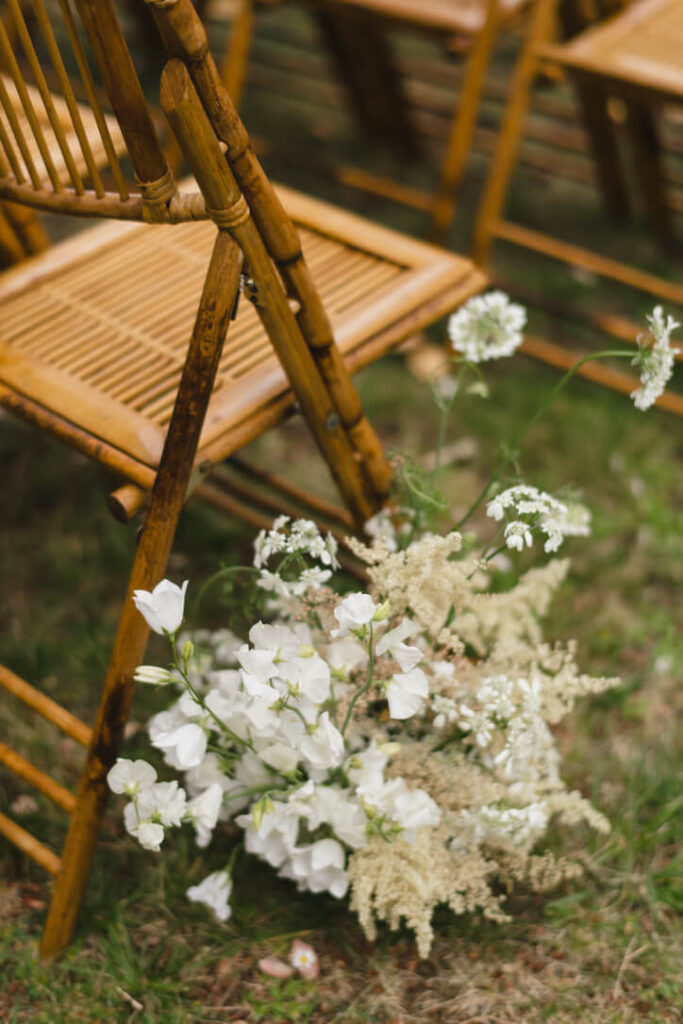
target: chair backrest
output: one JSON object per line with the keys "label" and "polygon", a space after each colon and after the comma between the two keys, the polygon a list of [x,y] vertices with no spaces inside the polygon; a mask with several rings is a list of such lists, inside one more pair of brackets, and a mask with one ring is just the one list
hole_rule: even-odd
{"label": "chair backrest", "polygon": [[[186,202],[184,211],[169,213],[169,200],[176,194],[173,179],[155,131],[154,124],[111,0],[66,0],[4,0],[0,17],[0,197],[43,209],[126,219],[169,220],[192,215]],[[128,156],[135,176],[128,182],[121,164]]]}
{"label": "chair backrest", "polygon": [[[211,217],[219,229],[230,232],[243,252],[250,276],[258,286],[252,297],[275,350],[358,523],[365,521],[386,495],[390,473],[378,440],[363,413],[360,401],[334,341],[331,327],[303,257],[299,236],[251,150],[248,138],[209,49],[206,33],[191,0],[148,0],[170,60],[162,80],[162,103],[201,191],[180,196],[159,144],[149,110],[111,0],[74,0],[80,19],[80,32],[69,0],[58,0],[60,25],[65,28],[73,57],[110,160],[118,192],[105,192],[100,177],[86,190],[59,118],[19,0],[7,0],[0,28],[0,66],[7,69],[0,78],[0,134],[0,197],[39,207],[94,215],[170,222]],[[23,0],[35,13],[40,31],[63,91],[64,103],[85,161],[87,148],[82,145],[76,93],[65,57],[61,55],[44,0]],[[89,50],[99,72],[135,172],[136,187],[127,189],[86,55]],[[45,123],[55,134],[70,183],[64,184],[48,151]],[[25,118],[23,125],[12,104],[11,89],[15,89]],[[22,50],[34,79],[27,79],[16,57]],[[321,415],[321,394],[327,393],[330,412]],[[29,134],[42,160],[41,164],[29,149]],[[43,124],[36,111],[38,96],[44,111]]]}

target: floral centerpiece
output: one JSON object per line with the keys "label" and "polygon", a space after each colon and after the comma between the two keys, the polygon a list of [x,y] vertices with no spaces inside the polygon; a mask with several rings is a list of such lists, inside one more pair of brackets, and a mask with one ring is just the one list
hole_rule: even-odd
{"label": "floral centerpiece", "polygon": [[[589,533],[588,510],[518,481],[502,488],[501,477],[512,456],[508,452],[468,515],[443,537],[423,529],[416,507],[385,510],[367,524],[368,542],[346,542],[367,571],[365,589],[340,595],[333,586],[338,552],[334,537],[322,535],[312,522],[282,517],[257,537],[252,571],[265,600],[265,615],[241,638],[226,629],[181,634],[186,589],[164,580],[151,593],[137,592],[135,602],[153,630],[169,636],[172,658],[169,667],[141,666],[136,679],[174,691],[172,704],[149,721],[149,739],[183,780],[161,781],[147,761],[119,759],[108,775],[111,789],[128,797],[123,816],[127,830],[148,850],[160,851],[168,829],[190,824],[200,847],[224,842],[221,824],[230,820],[241,830],[245,849],[302,889],[348,899],[369,938],[375,937],[377,920],[397,929],[402,919],[415,933],[419,954],[430,952],[434,907],[446,903],[456,915],[477,910],[493,920],[506,920],[504,894],[519,883],[541,892],[580,872],[579,864],[542,848],[550,826],[573,828],[580,823],[607,832],[610,823],[579,793],[566,787],[552,729],[584,695],[599,693],[617,681],[583,674],[577,666],[575,643],[545,639],[540,622],[568,570],[568,561],[555,558],[524,573],[507,592],[492,589],[495,557],[502,549],[522,550],[541,534],[546,552],[554,555],[565,537]],[[496,293],[477,300],[451,320],[451,337],[462,355],[457,382],[435,393],[445,418],[465,369],[490,357],[510,354],[521,340],[524,312]],[[673,321],[656,310],[651,319],[652,345],[639,357],[644,379],[634,401],[642,409],[661,382]],[[207,904],[221,921],[229,918],[236,847],[225,851],[225,866],[186,891],[189,899]],[[461,530],[475,507],[486,502],[487,516],[500,524],[499,541],[480,551]]]}

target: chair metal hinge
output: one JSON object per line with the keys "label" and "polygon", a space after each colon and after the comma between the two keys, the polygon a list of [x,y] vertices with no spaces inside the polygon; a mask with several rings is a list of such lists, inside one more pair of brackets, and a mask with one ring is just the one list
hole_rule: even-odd
{"label": "chair metal hinge", "polygon": [[251,276],[243,272],[240,276],[240,283],[238,295],[243,292],[251,303],[256,306],[259,304],[259,297],[260,295],[258,286]]}

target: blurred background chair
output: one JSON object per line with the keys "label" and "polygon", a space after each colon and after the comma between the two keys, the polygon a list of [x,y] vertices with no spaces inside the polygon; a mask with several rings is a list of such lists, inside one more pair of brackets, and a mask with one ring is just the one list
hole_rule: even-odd
{"label": "blurred background chair", "polygon": [[[294,497],[311,514],[322,513],[340,529],[357,529],[386,499],[391,474],[380,443],[365,416],[349,374],[479,290],[485,280],[471,263],[287,190],[276,193],[261,170],[208,49],[206,35],[190,0],[155,5],[155,16],[170,54],[162,77],[161,102],[194,178],[179,190],[160,146],[152,117],[111,0],[76,0],[77,17],[67,0],[60,0],[57,22],[65,48],[50,55],[55,71],[69,65],[91,99],[91,110],[107,160],[107,177],[96,172],[73,104],[66,102],[74,132],[70,137],[55,106],[46,102],[46,124],[37,114],[31,92],[44,74],[39,63],[30,61],[31,80],[11,61],[11,81],[21,98],[27,121],[9,115],[0,142],[0,200],[28,208],[103,219],[105,223],[56,245],[0,276],[0,402],[9,410],[103,464],[125,481],[110,500],[121,519],[146,509],[97,715],[92,729],[8,668],[0,668],[0,686],[88,748],[77,794],[2,742],[0,762],[70,814],[68,834],[60,856],[2,813],[0,833],[56,876],[41,949],[44,956],[56,953],[70,941],[85,887],[107,792],[106,775],[117,755],[134,692],[133,674],[143,657],[149,630],[131,601],[134,589],[151,590],[164,575],[180,511],[189,493],[197,492],[217,506],[259,524],[270,523],[272,515],[251,511],[243,499],[259,484],[280,484],[237,462],[228,476],[219,464],[247,442],[279,422],[296,401],[340,490],[345,509],[282,487],[263,507],[290,511]],[[69,179],[41,173],[31,148],[35,146],[49,172],[47,128],[58,137]],[[2,15],[3,40],[25,38],[26,12],[14,2]],[[98,97],[99,74],[126,149],[120,160]],[[31,0],[43,32],[44,0]],[[87,181],[77,171],[80,157],[88,168]]]}
{"label": "blurred background chair", "polygon": [[[459,190],[478,117],[486,75],[500,31],[516,19],[527,0],[362,0],[296,0],[298,6],[305,8],[317,27],[320,43],[331,62],[361,136],[369,146],[383,145],[401,161],[414,161],[424,155],[424,140],[416,122],[416,104],[406,91],[405,68],[394,44],[396,36],[424,36],[439,42],[451,65],[458,65],[458,82],[449,81],[450,94],[445,124],[439,126],[438,159],[435,182],[429,189],[414,187],[392,177],[347,164],[330,167],[330,173],[340,182],[423,211],[428,216],[428,235],[442,243],[452,223],[458,199]],[[233,23],[222,71],[234,95],[241,95],[247,73],[256,13],[261,9],[276,7],[277,3],[250,0],[204,0],[207,15]],[[422,68],[427,94],[439,78],[439,70],[432,60]],[[315,98],[316,80],[310,80],[311,99]],[[290,85],[300,69],[291,66]],[[283,0],[284,8],[294,6],[287,0]]]}
{"label": "blurred background chair", "polygon": [[[680,136],[671,153],[672,171],[666,173],[656,126],[658,116],[667,115],[669,128],[680,126],[680,110],[672,112],[669,105],[683,102],[683,69],[680,46],[683,35],[683,6],[675,0],[636,0],[605,19],[600,8],[557,0],[536,0],[528,42],[518,63],[494,159],[481,202],[475,233],[474,260],[488,268],[494,244],[501,242],[569,266],[575,274],[590,282],[596,277],[648,296],[648,302],[683,307],[683,288],[676,278],[678,262],[672,227],[674,212],[680,209],[680,193],[669,194],[669,185],[682,183]],[[530,227],[505,216],[530,105],[535,98],[534,84],[548,66],[563,71],[576,86],[591,146],[595,180],[600,189],[607,217],[604,234],[613,251],[605,254],[567,240],[558,228],[560,202],[539,207],[540,227]],[[541,289],[530,290],[511,283],[510,290],[537,308],[546,309],[555,319],[596,327],[622,340],[635,343],[642,328],[626,315],[586,309],[587,303],[546,303]],[[635,259],[639,243],[620,226],[632,213],[634,192],[640,201],[650,229],[661,247],[650,259],[652,271],[623,260],[624,249]],[[523,350],[565,370],[579,358],[577,350],[527,335]],[[638,384],[630,374],[595,363],[582,368],[582,375],[628,393]],[[660,407],[683,414],[683,397],[667,391],[658,401]],[[581,24],[583,31],[561,43],[554,39],[558,22],[571,30]],[[628,141],[632,146],[630,160],[625,158]],[[585,18],[587,6],[592,17]]]}

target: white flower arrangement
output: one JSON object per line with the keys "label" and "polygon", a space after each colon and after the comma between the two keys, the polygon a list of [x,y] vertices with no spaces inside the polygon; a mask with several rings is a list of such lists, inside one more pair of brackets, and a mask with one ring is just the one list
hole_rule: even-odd
{"label": "white flower arrangement", "polygon": [[[177,692],[174,702],[148,722],[149,741],[184,779],[159,783],[156,770],[144,760],[119,759],[107,777],[112,791],[126,796],[124,827],[148,850],[159,852],[170,829],[191,824],[199,847],[223,843],[222,824],[230,821],[242,831],[244,847],[302,890],[347,897],[369,939],[375,936],[378,919],[397,929],[402,919],[415,931],[419,955],[427,956],[433,939],[431,920],[436,905],[447,904],[456,915],[478,910],[493,920],[506,920],[502,893],[523,882],[540,892],[580,872],[578,865],[541,849],[551,825],[609,830],[609,823],[580,793],[567,790],[552,729],[580,697],[612,687],[618,680],[586,676],[576,667],[574,643],[546,643],[539,623],[569,564],[556,559],[527,572],[505,593],[490,589],[493,560],[505,548],[522,551],[541,533],[546,553],[554,554],[566,537],[589,534],[589,511],[520,482],[495,492],[506,461],[502,462],[460,525],[488,498],[486,514],[501,525],[500,546],[477,557],[456,528],[443,537],[422,530],[414,507],[398,517],[386,508],[368,524],[368,545],[350,538],[349,547],[367,565],[367,589],[341,596],[331,587],[338,545],[309,521],[279,518],[256,538],[252,570],[270,619],[253,623],[245,640],[225,629],[196,631],[192,639],[179,637],[186,590],[164,580],[150,593],[137,591],[134,600],[152,629],[172,640],[172,666],[139,666],[136,681]],[[454,346],[472,363],[511,353],[520,342],[525,312],[497,292],[473,301],[450,321]],[[642,359],[644,391],[635,404],[644,409],[662,382],[670,360],[669,335],[677,324],[656,308],[649,322],[655,344]],[[236,844],[224,867],[187,889],[188,899],[207,905],[222,922],[230,918]],[[312,948],[293,949],[289,965],[269,958],[260,966],[274,976],[316,976],[318,963]],[[436,400],[445,422],[449,404]]]}
{"label": "white flower arrangement", "polygon": [[[299,559],[299,578],[280,578],[290,597],[279,600],[275,621],[251,626],[248,643],[226,642],[226,630],[201,635],[203,650],[176,640],[173,670],[164,670],[163,683],[180,691],[174,703],[149,721],[149,737],[170,767],[184,773],[184,781],[158,782],[155,770],[145,762],[120,759],[108,775],[111,789],[130,798],[123,815],[126,828],[147,850],[160,851],[168,831],[185,823],[193,825],[199,847],[221,842],[219,824],[231,819],[243,832],[245,849],[305,890],[350,897],[370,935],[379,916],[395,926],[402,915],[416,931],[420,953],[426,956],[431,942],[430,918],[437,902],[448,902],[457,913],[479,907],[488,917],[504,917],[494,883],[532,874],[533,848],[565,811],[603,830],[609,825],[579,794],[567,792],[559,774],[559,757],[549,725],[559,718],[556,692],[562,692],[561,714],[570,709],[574,696],[601,691],[614,681],[579,676],[570,651],[560,660],[532,629],[520,629],[516,602],[485,601],[484,570],[471,582],[472,560],[446,561],[447,554],[460,546],[456,535],[439,546],[433,537],[418,538],[386,560],[382,539],[354,549],[369,564],[370,590],[340,597],[316,584],[298,592],[308,560]],[[231,870],[225,869],[188,888],[189,899],[207,904],[223,922],[230,917]],[[255,560],[259,572],[287,549],[296,528],[284,519],[259,538]],[[486,654],[474,660],[465,654],[463,636],[471,634],[478,607],[485,608]],[[519,588],[518,603],[535,615],[544,604],[545,582]],[[416,562],[443,581],[434,594],[413,588]],[[328,542],[306,526],[307,559],[325,557]],[[421,877],[438,877],[439,887],[416,903],[415,889]],[[564,878],[571,868],[557,860],[543,877]],[[158,685],[159,673],[143,665],[137,678]],[[423,852],[417,869],[412,858],[416,843]],[[445,625],[443,607],[452,610]]]}

